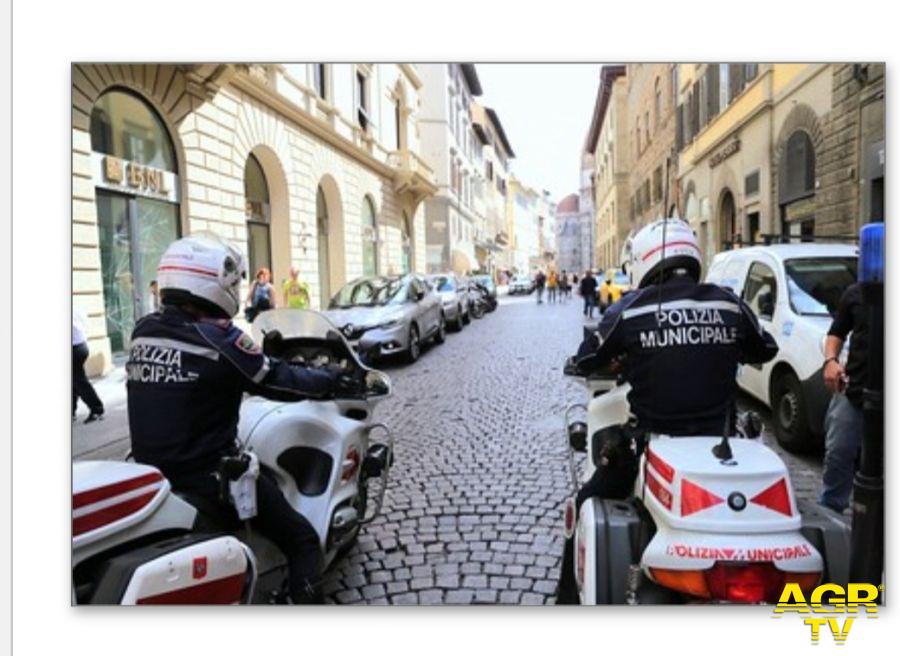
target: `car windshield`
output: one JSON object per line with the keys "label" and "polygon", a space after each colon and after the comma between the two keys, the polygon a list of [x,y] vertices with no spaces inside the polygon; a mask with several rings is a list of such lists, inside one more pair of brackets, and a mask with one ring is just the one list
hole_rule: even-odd
{"label": "car windshield", "polygon": [[787,260],[785,266],[790,302],[795,312],[804,315],[830,315],[836,311],[840,298],[847,287],[857,280],[857,258],[832,258],[811,258]]}
{"label": "car windshield", "polygon": [[473,280],[484,286],[490,289],[493,285],[493,281],[490,275],[480,275],[473,278]]}
{"label": "car windshield", "polygon": [[356,280],[347,284],[334,296],[329,305],[329,309],[336,309],[362,306],[369,307],[385,305],[396,299],[401,298],[400,292],[404,287],[403,280],[399,278],[374,277]]}
{"label": "car windshield", "polygon": [[439,292],[450,292],[456,290],[456,285],[453,279],[447,276],[438,276],[429,277],[429,280]]}
{"label": "car windshield", "polygon": [[619,285],[630,285],[630,279],[628,275],[620,272],[615,274],[614,279],[615,283]]}

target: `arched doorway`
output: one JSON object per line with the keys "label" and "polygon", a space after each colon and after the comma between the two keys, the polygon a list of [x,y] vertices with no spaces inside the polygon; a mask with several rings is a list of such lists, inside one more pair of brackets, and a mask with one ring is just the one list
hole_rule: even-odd
{"label": "arched doorway", "polygon": [[410,273],[413,269],[412,232],[409,215],[403,210],[401,218],[401,257],[402,261],[401,264],[403,273]]}
{"label": "arched doorway", "polygon": [[813,143],[808,133],[803,130],[796,130],[789,137],[778,164],[779,169],[778,200],[782,223],[781,227],[783,236],[799,236],[805,239],[812,239],[814,234],[815,210],[815,152]]}
{"label": "arched doorway", "polygon": [[729,189],[725,189],[722,194],[719,206],[719,218],[718,223],[721,246],[724,250],[731,248],[736,236],[735,234],[736,220],[736,207],[734,197],[732,193]]}
{"label": "arched doorway", "polygon": [[330,267],[328,242],[329,230],[329,223],[328,210],[324,192],[321,186],[317,187],[316,202],[317,243],[318,261],[318,272],[320,296],[320,309],[325,309],[331,296],[331,290],[329,278]]}
{"label": "arched doorway", "polygon": [[320,307],[326,308],[331,297],[342,287],[346,280],[344,252],[344,236],[343,205],[337,184],[331,175],[324,175],[317,186],[316,205],[318,272]]}
{"label": "arched doorway", "polygon": [[90,123],[91,147],[101,172],[95,179],[99,244],[106,328],[113,353],[129,349],[131,332],[137,319],[157,309],[158,297],[151,291],[160,257],[169,244],[180,236],[179,184],[177,176],[177,161],[172,139],[161,118],[143,98],[133,92],[114,88],[102,94],[92,107]]}
{"label": "arched doorway", "polygon": [[248,157],[245,165],[244,178],[245,212],[247,225],[248,265],[251,278],[255,276],[257,271],[263,267],[272,270],[271,228],[271,209],[268,183],[261,164],[255,155],[251,153]]}
{"label": "arched doorway", "polygon": [[367,196],[363,198],[361,221],[361,232],[363,264],[363,276],[372,276],[377,275],[379,268],[378,248],[379,244],[378,233],[378,228],[374,204],[371,197]]}

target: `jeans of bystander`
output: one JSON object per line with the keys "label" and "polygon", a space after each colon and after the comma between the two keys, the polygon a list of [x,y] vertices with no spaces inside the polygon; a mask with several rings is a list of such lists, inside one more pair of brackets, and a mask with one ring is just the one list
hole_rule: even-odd
{"label": "jeans of bystander", "polygon": [[825,417],[826,444],[823,472],[823,485],[818,500],[819,504],[830,508],[840,513],[848,507],[852,488],[857,459],[861,445],[863,430],[863,410],[842,394],[835,394],[832,398]]}

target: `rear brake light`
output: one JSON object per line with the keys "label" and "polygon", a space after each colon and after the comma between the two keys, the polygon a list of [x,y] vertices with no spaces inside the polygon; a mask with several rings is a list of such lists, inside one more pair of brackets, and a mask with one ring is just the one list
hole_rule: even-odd
{"label": "rear brake light", "polygon": [[686,479],[683,478],[681,488],[681,515],[686,516],[716,505],[724,502],[724,499],[713,493]]}
{"label": "rear brake light", "polygon": [[342,470],[341,479],[342,483],[346,483],[352,479],[358,471],[361,460],[359,452],[356,446],[351,446],[347,451],[345,458],[342,464]]}
{"label": "rear brake light", "polygon": [[771,562],[761,563],[739,563],[717,562],[708,570],[678,570],[650,568],[650,572],[654,581],[663,586],[695,597],[714,600],[748,604],[765,603],[777,603],[786,583],[797,583],[805,593],[809,593],[818,583],[821,577],[821,572],[796,573],[779,570]]}
{"label": "rear brake light", "polygon": [[576,522],[575,499],[570,497],[566,502],[565,506],[564,521],[564,534],[567,539],[571,538],[574,534]]}

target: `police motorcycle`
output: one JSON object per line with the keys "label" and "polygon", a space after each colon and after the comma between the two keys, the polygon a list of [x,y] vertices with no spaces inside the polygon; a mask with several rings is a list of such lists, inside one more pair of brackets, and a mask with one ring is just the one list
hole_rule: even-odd
{"label": "police motorcycle", "polygon": [[[733,418],[737,434],[682,436],[638,433],[627,401],[630,385],[620,380],[612,368],[604,372],[582,372],[570,358],[563,372],[580,380],[588,394],[587,403],[569,405],[565,413],[566,447],[573,494],[566,502],[564,515],[566,539],[574,535],[574,569],[581,604],[775,603],[787,583],[797,583],[807,595],[819,582],[848,583],[850,530],[833,511],[796,500],[787,469],[777,454],[759,441],[761,422],[752,412]],[[632,494],[625,500],[589,498],[576,513],[575,494],[600,465],[637,452],[641,455]],[[576,453],[585,453],[582,468],[576,463]],[[586,414],[586,421],[572,419],[577,413]]]}
{"label": "police motorcycle", "polygon": [[[261,468],[270,469],[287,501],[311,522],[319,536],[325,568],[352,546],[362,527],[380,514],[392,462],[393,437],[388,427],[373,420],[374,407],[392,393],[389,376],[365,366],[337,329],[324,316],[312,311],[283,309],[262,313],[253,324],[253,333],[267,354],[311,367],[328,367],[360,382],[356,392],[329,399],[282,402],[250,397],[242,403],[239,428],[240,456],[224,459],[218,470],[222,495],[233,503],[241,520],[255,516],[255,479]],[[228,604],[279,602],[287,600],[287,563],[275,545],[246,525],[226,535],[204,517],[202,501],[174,493],[169,483],[156,468],[130,462],[78,462],[73,465],[73,604]]]}

